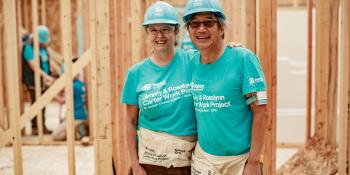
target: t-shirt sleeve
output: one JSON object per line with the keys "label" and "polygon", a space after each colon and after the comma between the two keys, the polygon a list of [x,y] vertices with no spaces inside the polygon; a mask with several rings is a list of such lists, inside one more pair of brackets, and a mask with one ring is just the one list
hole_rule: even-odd
{"label": "t-shirt sleeve", "polygon": [[25,61],[29,62],[27,61],[32,61],[34,58],[34,51],[32,47],[30,46],[25,46],[23,51],[23,53],[24,51],[23,56],[25,60]]}
{"label": "t-shirt sleeve", "polygon": [[121,103],[133,105],[138,105],[138,101],[136,89],[137,88],[137,84],[135,75],[135,71],[131,70],[129,70],[126,76],[126,78],[124,84],[123,91],[122,89]]}
{"label": "t-shirt sleeve", "polygon": [[259,60],[256,55],[250,52],[249,52],[244,55],[244,58],[242,64],[243,81],[242,86],[244,96],[245,95],[249,93],[261,91],[266,91],[266,83],[264,75]]}

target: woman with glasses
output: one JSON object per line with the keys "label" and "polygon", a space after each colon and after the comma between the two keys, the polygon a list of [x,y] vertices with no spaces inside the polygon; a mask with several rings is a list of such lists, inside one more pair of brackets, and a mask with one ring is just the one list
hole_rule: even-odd
{"label": "woman with glasses", "polygon": [[226,47],[224,43],[225,31],[225,16],[218,0],[189,0],[185,9],[183,19],[188,30],[191,39],[201,54],[196,56],[191,60],[192,78],[192,92],[194,103],[197,123],[198,143],[192,156],[192,174],[231,175],[261,175],[260,156],[263,145],[267,120],[266,107],[267,100],[266,95],[266,85],[264,75],[258,58],[248,49],[237,47],[234,48]]}
{"label": "woman with glasses", "polygon": [[129,147],[129,152],[132,163],[132,173],[135,175],[163,175],[167,174],[178,175],[190,175],[192,170],[190,168],[191,162],[190,158],[196,142],[196,126],[195,115],[191,93],[191,73],[189,67],[190,58],[195,54],[190,51],[184,51],[180,49],[175,49],[175,44],[176,38],[179,32],[179,24],[177,12],[170,4],[159,1],[149,7],[145,13],[143,25],[153,52],[149,57],[134,65],[128,70],[122,94],[121,102],[127,105],[127,139]]}

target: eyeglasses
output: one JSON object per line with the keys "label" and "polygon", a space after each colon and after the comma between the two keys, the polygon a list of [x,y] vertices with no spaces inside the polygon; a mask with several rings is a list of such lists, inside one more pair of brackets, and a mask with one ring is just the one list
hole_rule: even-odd
{"label": "eyeglasses", "polygon": [[190,21],[188,25],[190,26],[188,27],[195,28],[199,28],[201,25],[202,24],[205,26],[203,27],[210,28],[212,27],[219,21],[215,20],[210,20],[200,21],[192,20],[194,21]]}
{"label": "eyeglasses", "polygon": [[172,27],[164,27],[157,30],[156,28],[149,28],[151,27],[147,28],[147,32],[152,35],[155,36],[159,35],[157,34],[159,33],[164,34],[162,35],[167,34],[168,34],[173,31],[174,31],[174,28]]}

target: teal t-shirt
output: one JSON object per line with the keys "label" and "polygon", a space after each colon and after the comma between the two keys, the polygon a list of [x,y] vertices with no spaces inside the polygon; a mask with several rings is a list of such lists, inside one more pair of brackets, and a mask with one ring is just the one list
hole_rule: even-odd
{"label": "teal t-shirt", "polygon": [[163,67],[155,64],[148,58],[132,66],[128,71],[122,93],[121,102],[125,104],[135,105],[139,107],[140,111],[138,123],[138,127],[141,127],[155,131],[159,131],[178,136],[188,136],[196,134],[196,127],[195,114],[193,104],[193,99],[191,93],[191,81],[190,60],[193,56],[193,51],[185,51],[177,48],[174,58],[168,65]]}
{"label": "teal t-shirt", "polygon": [[[48,58],[49,60],[49,54],[47,50],[48,49],[43,48],[39,48],[39,56],[41,60],[41,64],[40,66],[43,71],[48,74],[50,73],[49,63]],[[23,55],[23,56],[26,61],[30,61],[34,60],[34,51],[33,46],[28,44],[24,46]]]}
{"label": "teal t-shirt", "polygon": [[73,83],[73,89],[74,107],[74,119],[77,120],[85,120],[87,117],[87,112],[85,104],[86,102],[86,94],[85,83],[79,80],[74,80]]}
{"label": "teal t-shirt", "polygon": [[252,92],[265,91],[266,87],[265,79],[258,59],[250,50],[243,48],[234,48],[226,47],[224,53],[213,64],[202,64],[198,55],[192,60],[191,65],[193,69],[192,80],[192,91],[194,102],[197,121],[198,141],[203,150],[210,154],[218,156],[227,156],[238,155],[249,152],[251,143],[252,111],[246,104],[245,99],[245,95]]}

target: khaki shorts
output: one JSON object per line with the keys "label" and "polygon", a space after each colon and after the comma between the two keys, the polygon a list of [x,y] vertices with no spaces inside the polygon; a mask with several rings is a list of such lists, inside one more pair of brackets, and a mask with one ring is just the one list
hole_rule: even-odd
{"label": "khaki shorts", "polygon": [[168,168],[173,167],[185,167],[191,165],[191,156],[196,143],[196,136],[176,136],[161,132],[157,132],[149,130],[144,128],[140,128],[139,133],[139,139],[138,150],[139,160],[140,164],[144,164],[155,165]]}
{"label": "khaki shorts", "polygon": [[198,143],[192,156],[191,173],[193,175],[242,175],[246,161],[247,161],[249,153],[244,154],[236,156],[217,156],[206,153],[200,146]]}

